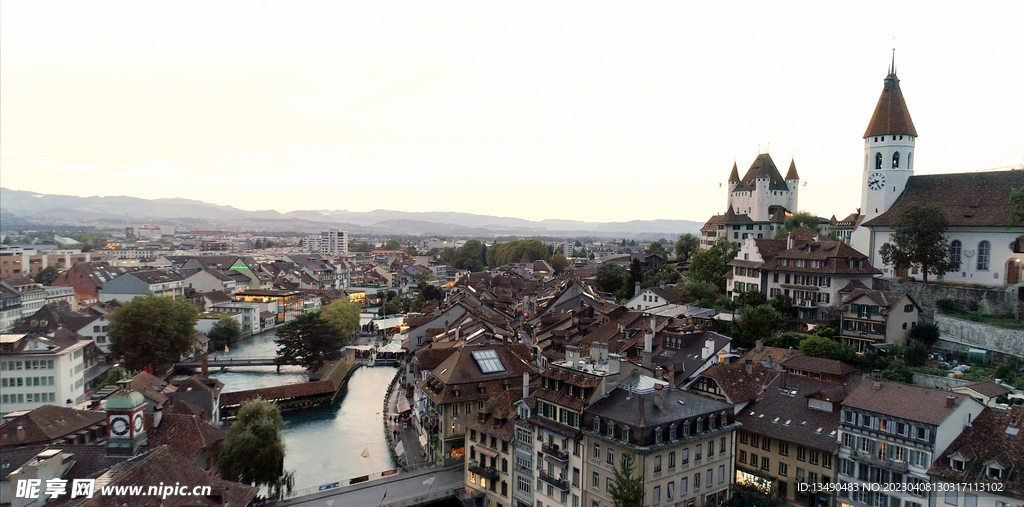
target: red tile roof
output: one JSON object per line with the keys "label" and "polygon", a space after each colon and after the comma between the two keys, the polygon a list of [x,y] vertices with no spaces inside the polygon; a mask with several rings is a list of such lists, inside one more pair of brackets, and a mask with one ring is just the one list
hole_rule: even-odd
{"label": "red tile roof", "polygon": [[902,134],[918,137],[899,84],[899,80],[894,71],[885,78],[883,89],[864,135],[865,139],[872,136]]}
{"label": "red tile roof", "polygon": [[[878,390],[874,388],[874,382],[865,381],[844,400],[843,406],[892,416],[898,418],[935,425],[942,423],[968,396],[963,394],[888,381],[880,381]],[[952,397],[954,402],[952,407],[947,406],[947,397]]]}

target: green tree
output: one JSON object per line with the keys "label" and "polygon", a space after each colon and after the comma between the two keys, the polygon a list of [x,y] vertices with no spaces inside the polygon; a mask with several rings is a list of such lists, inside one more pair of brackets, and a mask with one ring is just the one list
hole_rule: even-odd
{"label": "green tree", "polygon": [[389,239],[383,246],[382,250],[401,250],[402,248],[401,244],[398,240],[394,239]]}
{"label": "green tree", "polygon": [[341,358],[340,350],[344,345],[344,341],[336,329],[331,323],[324,319],[319,311],[302,315],[281,327],[277,334],[275,342],[278,346],[278,357],[284,360],[295,361],[311,370],[316,370],[322,367],[325,361],[334,360]]}
{"label": "green tree", "polygon": [[832,358],[840,353],[840,347],[838,343],[830,339],[817,336],[811,336],[799,343],[799,349],[802,353],[808,356],[817,357]]}
{"label": "green tree", "polygon": [[349,244],[349,251],[351,252],[364,253],[373,251],[373,246],[371,243],[363,241],[354,241]]}
{"label": "green tree", "polygon": [[763,304],[755,307],[748,306],[744,308],[736,322],[737,339],[740,346],[749,346],[754,344],[756,340],[766,338],[782,326],[783,318],[770,304]]}
{"label": "green tree", "polygon": [[210,331],[207,335],[210,339],[210,346],[214,349],[222,349],[225,345],[230,346],[239,340],[243,334],[241,326],[237,320],[228,316],[222,316],[212,327]]}
{"label": "green tree", "polygon": [[49,287],[60,275],[59,271],[55,267],[49,266],[40,271],[33,279],[36,282]]}
{"label": "green tree", "polygon": [[938,327],[932,323],[919,323],[912,328],[909,333],[909,337],[924,344],[928,348],[933,347],[939,338],[940,334]]}
{"label": "green tree", "polygon": [[817,232],[820,224],[820,219],[811,213],[805,211],[801,211],[794,214],[787,216],[783,224],[779,229],[775,238],[785,238],[791,232],[801,226],[807,227],[813,231]]}
{"label": "green tree", "polygon": [[419,255],[417,248],[414,246],[410,246],[406,249],[406,253],[410,255],[415,256]]}
{"label": "green tree", "polygon": [[485,261],[488,266],[495,267],[501,266],[512,263],[518,263],[522,261],[524,257],[531,262],[537,260],[550,260],[552,248],[537,239],[520,239],[505,243],[496,243],[491,248],[487,249]]}
{"label": "green tree", "polygon": [[1010,225],[1017,226],[1024,225],[1024,186],[1011,190],[1009,200],[1009,204],[1007,210],[1008,217]]}
{"label": "green tree", "polygon": [[648,246],[646,250],[647,254],[655,254],[660,256],[663,258],[667,258],[668,253],[664,246],[659,242],[651,242]]}
{"label": "green tree", "polygon": [[908,341],[904,349],[903,359],[908,366],[913,367],[918,367],[923,366],[927,363],[928,357],[928,347],[920,341],[912,339]]}
{"label": "green tree", "polygon": [[[633,291],[637,283],[641,283],[643,279],[643,272],[639,260],[635,258],[630,262],[629,274],[629,278],[627,282],[626,291]],[[632,292],[628,295],[633,296]]]}
{"label": "green tree", "polygon": [[294,482],[294,473],[284,470],[284,460],[286,449],[282,436],[283,420],[276,405],[262,399],[257,399],[243,404],[238,410],[236,419],[228,429],[218,461],[221,478],[261,488],[267,486],[275,497],[284,491],[291,492]]}
{"label": "green tree", "polygon": [[555,274],[560,274],[568,265],[568,261],[565,256],[561,253],[557,253],[551,257],[551,267],[555,270]]}
{"label": "green tree", "polygon": [[148,294],[133,298],[115,311],[110,318],[109,336],[112,356],[116,358],[122,358],[126,367],[130,370],[134,371],[149,367],[157,369],[167,364],[180,361],[183,354],[195,345],[195,326],[198,319],[198,312],[194,304],[187,298],[172,298]]}
{"label": "green tree", "polygon": [[730,268],[727,263],[735,257],[738,251],[737,246],[724,238],[720,238],[711,248],[695,251],[691,256],[690,265],[687,276],[692,280],[703,283],[712,284],[719,288],[719,291],[724,293],[725,287],[725,281],[724,276]]}
{"label": "green tree", "polygon": [[614,293],[620,290],[625,284],[627,280],[628,274],[624,268],[620,265],[612,262],[605,262],[598,269],[595,280],[598,287],[601,291],[609,293]]}
{"label": "green tree", "polygon": [[784,317],[788,315],[792,304],[790,297],[782,293],[779,293],[772,297],[768,302],[770,304]]}
{"label": "green tree", "polygon": [[626,454],[614,471],[614,477],[611,490],[611,494],[614,507],[642,507],[644,504],[644,479],[642,475],[635,475],[635,459],[632,454]]}
{"label": "green tree", "polygon": [[685,262],[689,260],[691,255],[699,248],[699,240],[697,236],[689,233],[679,236],[679,238],[675,244],[675,253],[676,257],[679,262]]}
{"label": "green tree", "polygon": [[684,282],[677,285],[677,291],[681,293],[688,301],[700,306],[711,306],[721,295],[717,285],[690,280]]}
{"label": "green tree", "polygon": [[483,271],[487,266],[487,249],[481,241],[474,239],[468,241],[461,247],[456,250],[453,264],[457,268],[462,269],[466,269],[473,272]]}
{"label": "green tree", "polygon": [[912,207],[905,209],[894,226],[890,240],[878,250],[884,263],[893,265],[897,270],[906,269],[915,265],[921,266],[924,280],[927,283],[929,273],[940,276],[951,270],[959,268],[957,264],[949,259],[949,244],[945,234],[948,224],[941,209],[933,205]]}
{"label": "green tree", "polygon": [[355,333],[359,330],[360,322],[361,304],[343,299],[339,299],[334,301],[326,307],[321,310],[321,316],[325,320],[333,327],[340,337],[342,343],[341,347],[347,345]]}

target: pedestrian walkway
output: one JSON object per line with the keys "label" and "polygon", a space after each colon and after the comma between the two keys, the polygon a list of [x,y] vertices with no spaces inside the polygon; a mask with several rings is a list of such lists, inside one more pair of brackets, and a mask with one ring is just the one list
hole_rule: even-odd
{"label": "pedestrian walkway", "polygon": [[411,423],[406,424],[399,422],[398,400],[403,398],[412,405],[412,401],[405,398],[403,389],[400,380],[392,390],[388,403],[388,410],[386,416],[387,427],[397,453],[407,468],[416,468],[428,464],[429,459],[419,440],[419,436]]}

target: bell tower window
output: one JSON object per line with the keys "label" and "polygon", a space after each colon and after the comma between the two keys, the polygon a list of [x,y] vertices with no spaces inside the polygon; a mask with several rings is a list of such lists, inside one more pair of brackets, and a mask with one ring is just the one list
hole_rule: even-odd
{"label": "bell tower window", "polygon": [[875,157],[875,169],[881,169],[882,167],[882,158],[883,160],[882,153],[878,152]]}
{"label": "bell tower window", "polygon": [[899,160],[900,156],[899,152],[895,152],[893,155],[892,162],[892,168],[895,169],[899,168]]}

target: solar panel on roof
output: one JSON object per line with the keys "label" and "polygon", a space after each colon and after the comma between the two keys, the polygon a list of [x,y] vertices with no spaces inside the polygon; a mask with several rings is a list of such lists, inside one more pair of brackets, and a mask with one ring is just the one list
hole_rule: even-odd
{"label": "solar panel on roof", "polygon": [[501,362],[495,350],[484,350],[482,351],[473,351],[472,355],[483,373],[492,373],[505,371],[505,368]]}

